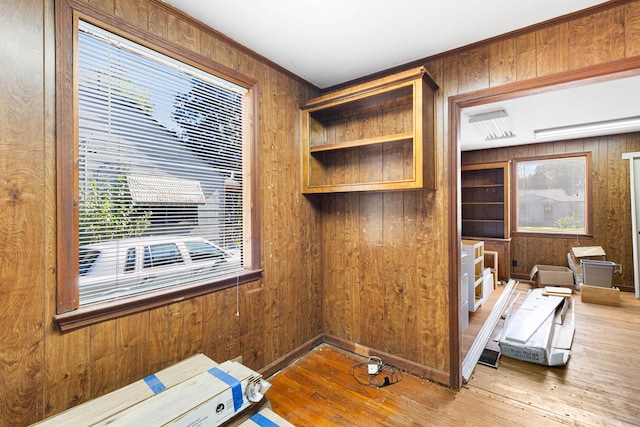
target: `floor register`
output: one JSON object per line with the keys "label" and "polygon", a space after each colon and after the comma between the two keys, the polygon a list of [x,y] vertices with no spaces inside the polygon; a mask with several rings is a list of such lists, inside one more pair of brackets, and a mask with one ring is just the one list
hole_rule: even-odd
{"label": "floor register", "polygon": [[260,374],[235,361],[227,361],[219,364],[202,354],[198,354],[138,381],[100,397],[86,402],[34,425],[39,427],[56,426],[128,426],[137,425],[187,427],[240,426],[247,427],[253,426],[264,427],[293,426],[289,422],[272,411],[265,394],[271,386]]}

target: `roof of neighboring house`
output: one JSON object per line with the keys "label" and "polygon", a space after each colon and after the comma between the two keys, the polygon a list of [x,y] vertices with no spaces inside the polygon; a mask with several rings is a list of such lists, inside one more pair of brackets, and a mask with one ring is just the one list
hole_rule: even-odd
{"label": "roof of neighboring house", "polygon": [[558,202],[585,202],[585,196],[583,191],[575,193],[569,194],[568,195],[564,189],[544,189],[540,190],[518,190],[519,196],[523,196],[528,198],[537,197],[537,198],[550,200]]}

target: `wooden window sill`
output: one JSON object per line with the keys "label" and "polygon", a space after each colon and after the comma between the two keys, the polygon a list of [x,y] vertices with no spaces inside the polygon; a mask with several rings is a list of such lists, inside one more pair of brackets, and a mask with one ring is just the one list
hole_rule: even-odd
{"label": "wooden window sill", "polygon": [[54,319],[63,333],[104,321],[133,314],[139,312],[200,296],[257,280],[262,276],[262,269],[257,270],[247,270],[238,275],[228,276],[209,283],[171,288],[156,292],[146,293],[111,301],[87,305],[75,310],[55,315]]}

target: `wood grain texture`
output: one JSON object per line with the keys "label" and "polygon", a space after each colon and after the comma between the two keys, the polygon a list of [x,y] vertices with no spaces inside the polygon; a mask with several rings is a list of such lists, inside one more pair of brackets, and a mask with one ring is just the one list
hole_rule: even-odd
{"label": "wood grain texture", "polygon": [[490,81],[490,86],[497,86],[511,82],[516,80],[517,77],[516,44],[515,40],[511,39],[492,43],[489,47]]}
{"label": "wood grain texture", "polygon": [[624,21],[624,7],[620,6],[587,17],[574,20],[569,23],[569,61],[571,70],[623,58],[625,54]]}
{"label": "wood grain texture", "polygon": [[536,35],[537,46],[536,50],[537,54],[537,76],[541,76],[566,71],[569,69],[569,63],[568,24],[564,23],[559,25],[540,29]]}
{"label": "wood grain texture", "polygon": [[547,155],[572,153],[591,152],[592,158],[591,188],[593,205],[593,238],[570,236],[562,238],[521,236],[513,235],[511,245],[511,260],[516,260],[518,265],[510,270],[518,277],[526,277],[535,264],[567,265],[567,254],[573,246],[602,246],[607,254],[607,260],[623,265],[623,274],[614,276],[615,285],[630,286],[633,282],[631,241],[626,237],[632,234],[631,215],[627,212],[630,196],[627,160],[622,160],[622,153],[640,150],[638,133],[604,137],[599,137],[554,143],[537,144],[528,146],[468,152],[463,154],[463,164],[475,163],[481,159],[485,160],[491,151],[492,156],[504,161],[534,155]]}
{"label": "wood grain texture", "polygon": [[0,419],[6,419],[8,423],[18,423],[35,413],[41,416],[44,412],[42,395],[45,381],[44,359],[46,350],[42,335],[45,298],[43,285],[45,274],[42,264],[35,265],[31,254],[41,254],[44,249],[46,230],[43,212],[45,188],[41,178],[45,167],[44,132],[46,122],[43,112],[45,107],[43,55],[44,11],[39,1],[9,1],[3,3],[3,12],[0,17],[0,38],[2,38],[3,66],[0,70],[0,160],[0,246],[2,253],[0,257],[0,297],[3,301],[0,317],[4,330],[0,335],[0,402],[11,402],[11,406],[0,403]]}
{"label": "wood grain texture", "polygon": [[[65,32],[53,32],[53,0],[3,0],[0,27],[4,65],[0,71],[0,198],[3,220],[0,224],[0,239],[3,249],[0,294],[7,303],[0,312],[0,319],[8,329],[0,338],[0,426],[26,425],[149,374],[153,369],[201,347],[215,361],[241,356],[256,369],[266,365],[329,328],[342,339],[388,349],[397,355],[445,372],[451,371],[450,321],[449,302],[451,294],[447,216],[454,202],[448,199],[448,97],[512,81],[514,72],[518,82],[565,68],[563,52],[569,52],[568,70],[639,55],[640,1],[611,6],[593,17],[565,21],[564,27],[533,30],[494,44],[440,56],[426,65],[440,86],[436,103],[437,188],[443,191],[413,191],[399,195],[348,195],[339,200],[302,197],[299,192],[299,105],[318,94],[312,87],[180,13],[163,2],[152,0],[85,0],[87,4],[143,30],[172,41],[254,80],[258,94],[253,126],[258,137],[255,177],[260,183],[259,205],[263,279],[160,310],[153,310],[61,334],[51,319],[56,310],[56,237],[65,232],[56,228],[57,207],[55,161],[55,118],[53,109],[55,36],[65,37]],[[520,259],[557,261],[574,242],[564,240],[562,249],[526,239],[512,243]],[[616,138],[609,141],[585,141],[581,149],[612,162],[620,149]],[[616,237],[603,228],[619,219],[596,217],[594,242],[613,242]],[[593,172],[607,175],[608,185],[625,182],[626,176],[612,164]],[[478,412],[494,401],[477,389],[468,404]],[[630,266],[631,251],[624,245],[606,251]],[[529,146],[508,151],[507,158],[536,155],[538,148]],[[609,213],[626,215],[616,195],[607,199]],[[625,136],[625,151],[640,151],[638,134]],[[326,244],[324,224],[332,226],[338,248]],[[571,144],[554,144],[551,152],[572,150]],[[328,259],[340,263],[325,277]],[[381,328],[373,326],[387,315],[390,321]],[[487,153],[484,161],[498,160],[496,153]],[[58,99],[58,114],[63,113],[64,99]],[[376,233],[363,237],[363,225]],[[354,157],[345,156],[345,164],[356,162]],[[528,274],[527,260],[519,272]],[[441,402],[454,401],[455,393]],[[238,300],[240,317],[234,316]],[[451,410],[452,420],[461,416]],[[159,330],[166,325],[171,333]]]}
{"label": "wood grain texture", "polygon": [[[640,390],[638,372],[628,370],[628,360],[637,353],[640,333],[634,324],[640,310],[640,302],[629,293],[623,293],[620,308],[580,302],[579,295],[573,295],[576,328],[570,360],[566,366],[551,368],[508,358],[503,356],[497,369],[477,364],[468,383],[458,392],[405,373],[400,382],[383,388],[372,388],[358,384],[350,373],[352,367],[367,360],[362,357],[325,344],[268,379],[273,384],[268,396],[275,412],[299,426],[411,426],[494,425],[498,426],[613,425],[636,425],[640,403],[634,397]],[[481,310],[475,313],[470,328],[480,327]],[[517,291],[527,292],[528,285],[520,284]]]}

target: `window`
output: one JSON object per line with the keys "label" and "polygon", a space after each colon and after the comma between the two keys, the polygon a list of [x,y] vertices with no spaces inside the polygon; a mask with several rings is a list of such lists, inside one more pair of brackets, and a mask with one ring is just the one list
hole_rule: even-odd
{"label": "window", "polygon": [[523,159],[515,161],[516,171],[516,231],[522,232],[582,235],[590,233],[589,220],[590,205],[589,188],[590,154],[585,154],[548,158]]}
{"label": "window", "polygon": [[[256,222],[250,207],[252,184],[247,178],[251,156],[251,81],[222,73],[215,64],[202,65],[191,58],[187,61],[158,52],[172,52],[165,45],[157,49],[135,42],[148,39],[139,35],[118,35],[105,30],[84,16],[74,16],[76,32],[71,38],[76,50],[58,40],[64,59],[74,64],[72,80],[59,75],[57,97],[74,97],[75,107],[68,108],[60,101],[58,116],[73,114],[73,119],[59,117],[58,194],[58,319],[64,323],[65,313],[81,308],[87,314],[95,303],[111,303],[114,314],[133,297],[141,308],[139,301],[149,298],[151,306],[169,302],[177,297],[198,295],[229,285],[255,279],[253,237]],[[191,274],[191,262],[213,257],[216,250],[214,267],[199,269],[197,275]],[[195,240],[194,259],[189,256],[187,240]],[[145,268],[155,271],[152,278],[143,274]],[[167,241],[156,244],[147,243],[159,239]]]}

